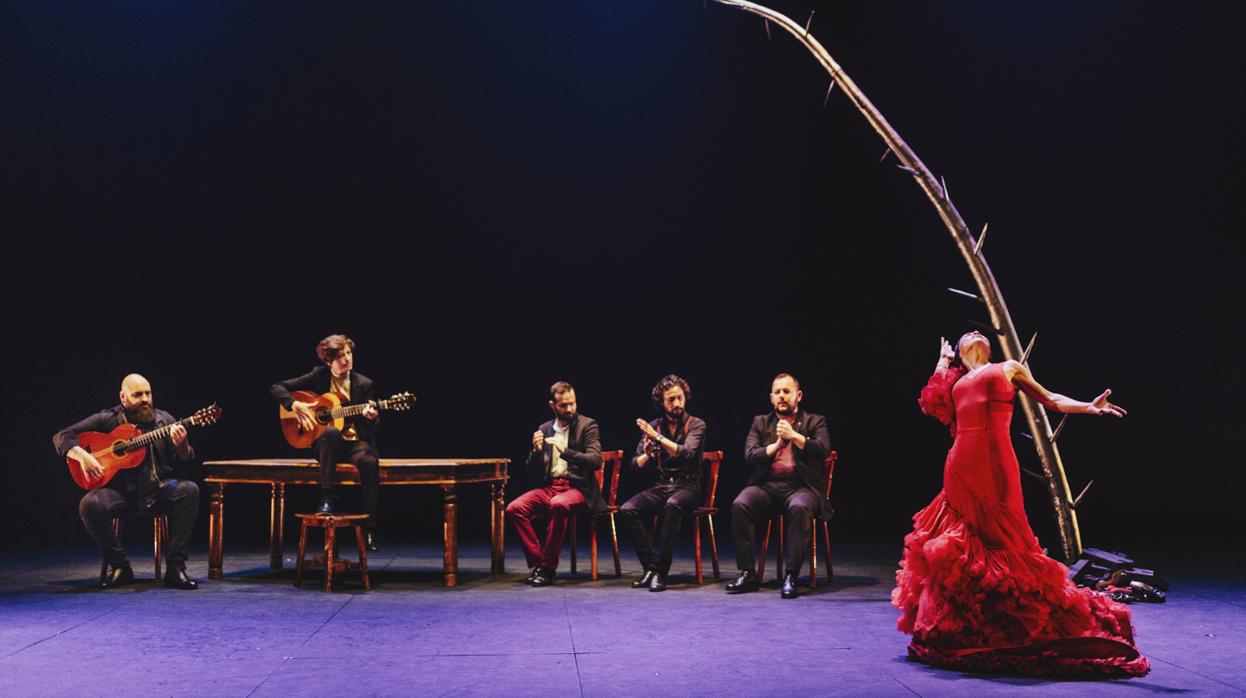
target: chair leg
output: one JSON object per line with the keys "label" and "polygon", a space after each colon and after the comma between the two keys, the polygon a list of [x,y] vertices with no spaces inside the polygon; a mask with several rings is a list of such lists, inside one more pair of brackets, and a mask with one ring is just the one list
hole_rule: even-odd
{"label": "chair leg", "polygon": [[332,586],[333,570],[335,561],[336,539],[336,526],[330,524],[325,527],[325,540],[324,545],[325,569],[324,592],[331,592]]}
{"label": "chair leg", "polygon": [[298,548],[298,553],[296,565],[296,572],[294,584],[297,587],[301,587],[301,578],[304,566],[305,553],[308,525],[305,519],[301,526]]}
{"label": "chair leg", "polygon": [[778,528],[778,545],[775,550],[776,554],[776,566],[777,574],[776,579],[780,581],[784,578],[785,566],[784,554],[785,548],[785,538],[784,521],[780,516]]}
{"label": "chair leg", "polygon": [[824,546],[826,561],[826,575],[828,586],[833,582],[833,564],[831,560],[829,538],[829,522],[823,520]]}
{"label": "chair leg", "polygon": [[363,584],[365,590],[370,590],[370,583],[368,571],[367,551],[362,530],[362,526],[358,524],[354,526]]}
{"label": "chair leg", "polygon": [[570,570],[573,575],[577,573],[577,546],[578,542],[577,523],[578,516],[572,514],[570,517],[569,527],[570,539]]}
{"label": "chair leg", "polygon": [[696,580],[698,585],[703,585],[703,580],[702,553],[701,548],[701,517],[694,517],[694,541],[695,563]]}
{"label": "chair leg", "polygon": [[620,551],[617,533],[615,515],[612,511],[609,515],[613,552],[615,575],[616,578],[621,577]]}
{"label": "chair leg", "polygon": [[761,541],[760,551],[757,556],[758,574],[758,579],[763,581],[765,570],[768,544],[770,537],[772,525],[772,520],[768,520],[765,534]]}
{"label": "chair leg", "polygon": [[162,561],[164,554],[164,547],[166,519],[162,516],[153,516],[153,541],[154,563],[154,580],[161,580]]}
{"label": "chair leg", "polygon": [[707,514],[705,518],[707,522],[710,540],[710,547],[713,573],[716,580],[721,579],[720,575],[719,562],[716,544],[716,539],[715,535],[713,514]]}
{"label": "chair leg", "polygon": [[595,582],[598,578],[598,552],[597,529],[597,515],[590,513],[590,519],[589,523],[590,533],[590,554],[591,558],[590,567],[590,578]]}
{"label": "chair leg", "polygon": [[810,544],[810,588],[816,588],[817,584],[817,549],[817,521],[813,521],[813,529],[811,533]]}

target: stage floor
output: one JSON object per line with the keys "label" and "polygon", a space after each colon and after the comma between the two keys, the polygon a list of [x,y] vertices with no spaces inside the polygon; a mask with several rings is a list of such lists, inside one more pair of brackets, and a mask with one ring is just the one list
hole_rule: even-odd
{"label": "stage floor", "polygon": [[[269,571],[267,549],[228,550],[223,582],[208,582],[205,550],[195,550],[188,570],[202,585],[195,593],[166,590],[151,582],[150,556],[137,543],[130,546],[138,584],[102,593],[91,587],[100,565],[93,549],[8,551],[0,558],[0,667],[7,695],[195,695],[234,696],[345,695],[790,695],[918,696],[1225,694],[1246,693],[1246,569],[1241,562],[1173,558],[1165,568],[1131,550],[1140,563],[1149,561],[1174,583],[1166,605],[1134,605],[1138,641],[1154,669],[1143,679],[1090,682],[1037,680],[976,675],[933,669],[905,659],[906,636],[894,631],[896,613],[888,603],[898,544],[837,543],[834,583],[785,602],[773,585],[758,593],[728,597],[719,582],[695,586],[689,549],[678,552],[669,591],[659,594],[628,588],[639,567],[627,553],[623,579],[587,580],[587,560],[576,578],[568,574],[566,550],[558,585],[535,590],[520,583],[525,571],[519,549],[507,548],[509,575],[491,577],[486,546],[463,546],[459,589],[442,589],[437,545],[387,545],[370,559],[374,589],[364,593],[352,574],[332,595],[320,592],[317,573],[295,590],[292,570]],[[724,577],[734,567],[724,549]],[[613,569],[607,546],[601,569]]]}

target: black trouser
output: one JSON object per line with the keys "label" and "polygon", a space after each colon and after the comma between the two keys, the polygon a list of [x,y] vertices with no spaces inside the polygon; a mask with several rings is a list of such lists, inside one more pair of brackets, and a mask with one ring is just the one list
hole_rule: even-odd
{"label": "black trouser", "polygon": [[317,440],[314,446],[320,468],[320,480],[323,496],[327,498],[333,496],[336,468],[336,464],[341,461],[350,462],[358,470],[361,488],[363,512],[369,516],[364,525],[369,530],[375,529],[379,498],[379,461],[376,451],[371,443],[363,440],[347,441],[343,439],[340,430],[330,426]]}
{"label": "black trouser", "polygon": [[[699,484],[693,483],[660,484],[645,490],[628,500],[619,510],[621,524],[631,539],[637,555],[645,570],[652,570],[665,575],[671,566],[673,546],[684,519],[692,513],[700,500]],[[658,551],[654,551],[654,542],[648,521],[658,515]]]}
{"label": "black trouser", "polygon": [[819,494],[799,481],[771,481],[745,487],[733,501],[731,521],[738,570],[756,570],[756,527],[765,524],[778,510],[784,513],[785,539],[785,573],[798,576],[810,541],[813,515],[820,510]]}
{"label": "black trouser", "polygon": [[[128,495],[120,490],[104,487],[87,493],[80,501],[79,510],[81,519],[90,536],[99,544],[104,561],[116,565],[128,564],[127,555],[114,529],[113,518],[126,517],[140,512],[138,507],[139,497]],[[169,537],[166,559],[169,570],[184,569],[187,558],[188,543],[198,511],[199,490],[195,481],[168,479],[162,481],[149,512],[168,517]]]}

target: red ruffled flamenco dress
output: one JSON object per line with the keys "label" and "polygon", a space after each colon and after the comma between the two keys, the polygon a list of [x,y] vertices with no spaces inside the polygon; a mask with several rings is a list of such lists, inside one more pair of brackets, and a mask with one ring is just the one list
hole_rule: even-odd
{"label": "red ruffled flamenco dress", "polygon": [[914,516],[914,531],[907,536],[891,602],[902,612],[897,629],[912,635],[908,655],[923,663],[966,671],[1066,677],[1113,677],[1145,675],[1150,665],[1134,645],[1129,608],[1067,580],[1067,567],[1043,554],[1024,514],[1018,464],[1009,433],[1015,389],[998,364],[989,365],[969,377],[961,369],[938,369],[918,400],[924,412],[951,426],[955,438],[945,464],[943,489],[928,506]]}

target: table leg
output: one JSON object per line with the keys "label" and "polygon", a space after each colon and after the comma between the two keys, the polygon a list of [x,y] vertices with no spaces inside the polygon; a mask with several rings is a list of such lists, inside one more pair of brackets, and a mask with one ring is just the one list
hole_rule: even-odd
{"label": "table leg", "polygon": [[491,489],[491,536],[492,554],[491,573],[496,574],[505,573],[504,546],[505,520],[504,483],[495,483],[490,485]]}
{"label": "table leg", "polygon": [[444,587],[457,587],[457,493],[454,485],[443,485],[444,504],[443,508],[444,512],[443,534],[444,548],[443,568],[444,574]]}
{"label": "table leg", "polygon": [[209,580],[219,580],[223,579],[223,513],[224,483],[210,483],[209,524]]}
{"label": "table leg", "polygon": [[283,536],[285,483],[272,483],[271,488],[270,511],[270,568],[280,570],[283,566]]}

